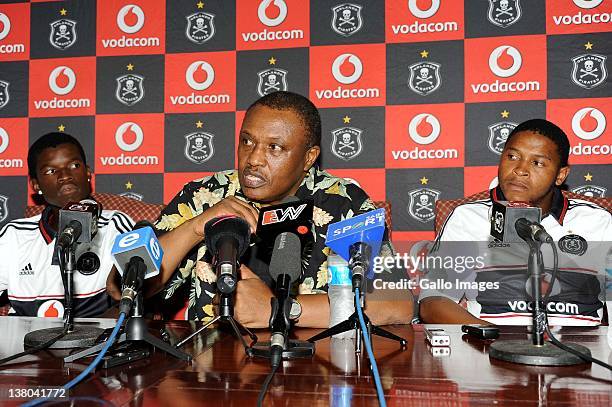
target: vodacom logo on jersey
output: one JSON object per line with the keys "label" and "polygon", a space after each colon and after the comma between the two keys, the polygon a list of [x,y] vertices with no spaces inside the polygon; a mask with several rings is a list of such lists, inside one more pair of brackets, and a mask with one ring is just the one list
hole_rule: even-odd
{"label": "vodacom logo on jersey", "polygon": [[307,20],[303,16],[309,14],[308,6],[301,1],[291,0],[261,0],[257,2],[241,2],[237,4],[237,24],[240,32],[238,49],[251,48],[264,48],[269,46],[263,44],[272,42],[271,47],[275,46],[273,42],[278,41],[282,42],[283,46],[308,45],[308,33],[306,28]]}
{"label": "vodacom logo on jersey", "polygon": [[612,149],[611,145],[604,142],[596,144],[592,142],[604,134],[607,124],[606,117],[602,111],[594,107],[585,107],[578,110],[572,117],[571,126],[573,133],[580,139],[591,143],[584,144],[581,142],[571,147],[570,153],[576,156],[610,156]]}
{"label": "vodacom logo on jersey", "polygon": [[[163,49],[164,39],[159,37],[159,33],[163,32],[165,15],[165,10],[160,10],[153,4],[144,3],[123,5],[119,9],[98,3],[99,46],[103,50],[107,50],[106,54],[121,54],[133,52],[133,48],[149,48],[153,50],[144,53],[156,52]],[[122,49],[128,52],[121,52],[111,51]],[[116,25],[106,23],[114,20]]]}
{"label": "vodacom logo on jersey", "polygon": [[[503,44],[492,47],[487,59],[481,49],[492,39],[478,39],[469,42],[466,51],[465,59],[471,66],[466,67],[466,101],[481,100],[503,100],[508,97],[533,99],[540,96],[545,96],[545,85],[544,78],[545,72],[542,68],[546,62],[546,56],[526,38],[518,39],[519,44]],[[536,42],[543,41],[537,38]],[[542,60],[541,65],[538,59]],[[542,79],[537,77],[542,75]]]}
{"label": "vodacom logo on jersey", "polygon": [[[44,92],[54,97],[50,98],[43,98],[39,99],[34,96],[33,101],[34,109],[42,112],[57,109],[86,109],[92,107],[92,102],[90,98],[83,98],[75,97],[77,86],[79,82],[77,78],[77,74],[71,66],[62,65],[54,67],[50,72],[47,81],[48,88],[52,93]],[[36,84],[33,84],[32,89],[37,89]],[[79,93],[84,94],[83,89]]]}

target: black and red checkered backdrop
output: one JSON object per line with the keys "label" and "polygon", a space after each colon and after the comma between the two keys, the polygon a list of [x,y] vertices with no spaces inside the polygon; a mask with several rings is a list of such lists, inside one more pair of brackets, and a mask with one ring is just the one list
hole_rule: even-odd
{"label": "black and red checkered backdrop", "polygon": [[612,43],[611,0],[353,0],[349,2],[326,0],[136,0],[18,1],[0,0],[0,224],[21,216],[29,201],[26,158],[28,146],[43,133],[57,130],[71,133],[83,143],[94,177],[96,191],[123,194],[150,202],[168,202],[185,182],[234,165],[237,132],[248,105],[260,96],[280,89],[308,95],[321,111],[323,126],[321,165],[332,173],[354,179],[376,200],[390,200],[393,210],[394,239],[431,238],[434,200],[458,198],[486,189],[496,181],[496,166],[508,132],[520,121],[542,116],[560,125],[569,135],[572,147],[569,187],[581,193],[604,196],[612,186],[610,174],[612,134],[607,128],[607,118],[612,116],[612,85],[607,72]]}

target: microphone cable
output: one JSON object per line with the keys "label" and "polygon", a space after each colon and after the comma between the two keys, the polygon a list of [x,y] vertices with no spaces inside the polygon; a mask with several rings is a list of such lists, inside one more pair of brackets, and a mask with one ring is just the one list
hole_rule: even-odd
{"label": "microphone cable", "polygon": [[19,358],[26,355],[33,354],[50,346],[67,334],[69,327],[68,325],[65,325],[62,331],[58,334],[50,339],[46,342],[36,346],[14,355],[5,358],[0,360],[0,366],[6,363]]}
{"label": "microphone cable", "polygon": [[266,378],[263,384],[258,397],[257,404],[258,407],[262,407],[265,396],[271,383],[273,378],[277,371],[280,365],[280,363],[273,363],[272,365],[272,369],[271,371]]}
{"label": "microphone cable", "polygon": [[[604,367],[605,368],[612,371],[612,366],[608,364],[565,345],[556,338],[551,331],[548,322],[548,317],[546,313],[546,319],[545,330],[549,338],[548,341],[559,348],[567,352],[571,353],[588,362],[594,363]],[[554,242],[548,242],[552,249],[553,253],[553,259],[554,263],[553,267],[553,271],[550,284],[543,299],[545,309],[547,309],[548,298],[551,292],[558,273],[558,252]]]}
{"label": "microphone cable", "polygon": [[[112,346],[125,319],[126,315],[125,313],[120,313],[115,326],[109,338],[107,339],[103,348],[97,356],[87,367],[87,368],[76,377],[61,387],[65,390],[67,395],[69,390],[78,384],[88,375],[93,371],[100,362],[110,347]],[[32,407],[53,399],[45,398],[38,398],[23,404],[22,407]]]}
{"label": "microphone cable", "polygon": [[370,360],[372,373],[374,380],[378,399],[380,407],[386,407],[386,403],[377,364],[374,356],[367,327],[365,322],[361,305],[359,288],[356,288],[354,296],[355,298],[355,308],[357,312],[359,321],[361,328],[364,343]]}

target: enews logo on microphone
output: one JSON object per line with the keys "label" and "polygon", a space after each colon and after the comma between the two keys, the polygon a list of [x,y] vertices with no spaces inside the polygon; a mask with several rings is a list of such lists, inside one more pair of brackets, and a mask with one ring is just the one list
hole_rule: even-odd
{"label": "enews logo on microphone", "polygon": [[298,218],[305,208],[306,208],[307,204],[302,204],[296,207],[291,206],[286,208],[281,208],[267,211],[262,214],[262,226],[267,225],[279,223],[289,220],[293,221],[298,219]]}

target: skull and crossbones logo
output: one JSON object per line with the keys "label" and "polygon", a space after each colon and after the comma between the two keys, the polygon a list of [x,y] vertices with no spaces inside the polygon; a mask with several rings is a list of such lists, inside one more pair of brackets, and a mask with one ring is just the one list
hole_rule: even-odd
{"label": "skull and crossbones logo", "polygon": [[56,32],[56,40],[64,39],[70,41],[70,37],[69,39],[70,33],[68,32],[68,28],[66,24],[60,24],[58,28],[59,28],[59,31]]}
{"label": "skull and crossbones logo", "polygon": [[507,0],[501,0],[499,6],[495,10],[496,13],[495,18],[498,18],[503,15],[506,15],[510,17],[513,17],[512,13],[513,9],[513,7],[509,5],[509,1]]}
{"label": "skull and crossbones logo", "polygon": [[346,148],[350,149],[351,151],[355,149],[355,141],[351,139],[351,134],[347,133],[343,133],[342,136],[342,140],[339,141],[339,146],[338,150],[342,150]]}
{"label": "skull and crossbones logo", "polygon": [[432,85],[432,77],[433,77],[430,73],[430,72],[429,68],[425,67],[419,69],[419,75],[417,78],[417,85],[422,85],[420,84],[426,83],[430,85]]}
{"label": "skull and crossbones logo", "polygon": [[496,149],[501,149],[501,146],[506,143],[508,137],[510,133],[510,129],[506,128],[502,128],[499,133],[499,137],[497,139],[496,145]]}
{"label": "skull and crossbones logo", "polygon": [[339,17],[339,19],[338,26],[341,27],[347,24],[354,28],[355,24],[355,17],[350,14],[352,14],[350,10],[343,10],[342,12],[342,16]]}
{"label": "skull and crossbones logo", "polygon": [[580,71],[581,72],[580,79],[582,79],[586,76],[597,78],[597,73],[599,69],[598,68],[594,66],[594,62],[591,60],[586,60],[584,63],[584,68],[581,68]]}
{"label": "skull and crossbones logo", "polygon": [[425,194],[421,194],[420,196],[419,194],[419,200],[416,204],[416,213],[420,213],[419,212],[424,210],[431,211],[433,210],[432,206],[433,204],[434,203],[430,202],[430,198],[429,195]]}
{"label": "skull and crossbones logo", "polygon": [[205,19],[201,17],[197,17],[195,21],[195,26],[193,26],[193,32],[192,34],[202,33],[206,35],[208,35],[208,28],[205,24]]}
{"label": "skull and crossbones logo", "polygon": [[129,79],[125,82],[125,86],[122,91],[122,97],[126,97],[127,95],[131,95],[137,97],[137,89],[136,89],[134,80],[130,79]]}
{"label": "skull and crossbones logo", "polygon": [[199,137],[195,138],[194,143],[191,147],[192,148],[191,153],[194,154],[198,152],[205,154],[206,154],[206,147],[204,144],[204,140],[202,137]]}
{"label": "skull and crossbones logo", "polygon": [[276,74],[271,74],[267,76],[267,80],[265,84],[264,92],[277,91],[281,90],[280,89],[280,82],[278,82],[278,79]]}

